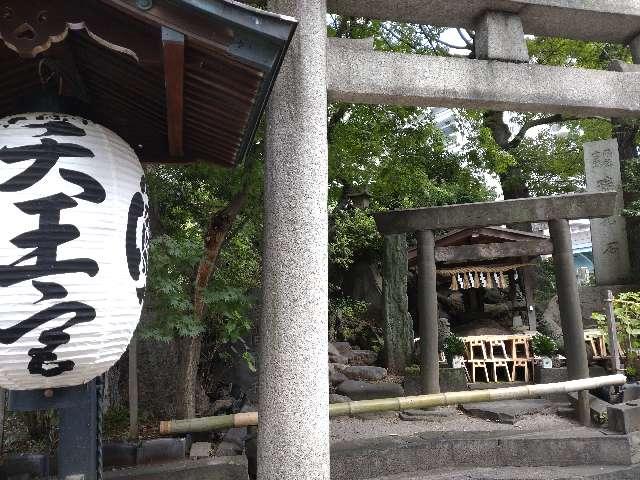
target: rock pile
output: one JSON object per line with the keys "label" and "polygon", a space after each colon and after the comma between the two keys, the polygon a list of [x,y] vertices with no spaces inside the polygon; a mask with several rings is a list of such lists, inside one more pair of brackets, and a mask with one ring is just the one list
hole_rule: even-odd
{"label": "rock pile", "polygon": [[330,403],[342,403],[354,400],[361,400],[404,396],[404,391],[401,385],[388,381],[386,368],[374,366],[378,356],[374,351],[354,349],[348,342],[329,343],[329,359]]}

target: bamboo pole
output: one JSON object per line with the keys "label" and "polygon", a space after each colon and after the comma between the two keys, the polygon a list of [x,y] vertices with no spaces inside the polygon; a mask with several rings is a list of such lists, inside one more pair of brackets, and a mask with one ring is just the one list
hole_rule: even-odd
{"label": "bamboo pole", "polygon": [[[536,385],[527,385],[507,388],[443,393],[417,396],[356,401],[334,404],[330,405],[330,417],[388,411],[399,411],[411,409],[422,409],[440,406],[529,398],[543,395],[581,391],[596,389],[604,386],[621,385],[626,382],[626,378],[623,374],[582,379],[564,382]],[[258,425],[258,412],[248,412],[231,415],[227,415],[180,420],[164,421],[160,423],[160,434],[176,434],[202,432],[238,427],[242,427]]]}

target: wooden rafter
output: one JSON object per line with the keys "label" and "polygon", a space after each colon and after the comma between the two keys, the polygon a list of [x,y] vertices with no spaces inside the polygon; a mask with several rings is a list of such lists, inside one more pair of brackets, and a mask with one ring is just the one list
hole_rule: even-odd
{"label": "wooden rafter", "polygon": [[162,27],[162,40],[164,56],[164,66],[167,108],[167,127],[169,151],[171,156],[181,157],[184,153],[183,145],[184,129],[184,80],[185,58],[185,39],[183,34],[164,27]]}

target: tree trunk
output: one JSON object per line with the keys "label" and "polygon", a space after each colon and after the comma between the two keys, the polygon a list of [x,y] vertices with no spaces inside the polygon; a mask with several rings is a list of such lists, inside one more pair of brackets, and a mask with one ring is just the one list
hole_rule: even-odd
{"label": "tree trunk", "polygon": [[386,368],[393,373],[403,375],[412,353],[414,335],[412,321],[408,311],[407,286],[407,248],[406,235],[387,235],[384,239],[383,283],[384,301],[384,333]]}
{"label": "tree trunk", "polygon": [[194,337],[182,337],[177,340],[178,354],[178,375],[176,387],[176,418],[182,419],[193,418],[196,416],[196,394],[198,383],[198,368],[199,364],[202,340],[200,336]]}
{"label": "tree trunk", "polygon": [[[640,192],[632,185],[628,174],[631,164],[640,169],[640,164],[637,160],[638,156],[636,140],[640,127],[636,121],[632,121],[621,119],[612,119],[614,126],[614,130],[618,145],[621,162],[623,189],[629,200],[625,199],[625,207],[635,200],[640,200]],[[630,216],[626,218],[629,253],[631,261],[631,270],[633,273],[633,279],[636,283],[640,281],[640,218]]]}
{"label": "tree trunk", "polygon": [[[227,207],[212,216],[205,237],[205,253],[198,267],[195,283],[193,302],[196,319],[202,320],[205,314],[205,308],[204,293],[216,268],[216,264],[220,251],[235,220],[246,203],[249,186],[246,182],[242,189],[232,200]],[[198,386],[198,370],[202,341],[200,336],[194,337],[185,337],[177,339],[178,353],[178,376],[176,390],[176,412],[177,418],[194,418],[196,413],[196,393]]]}

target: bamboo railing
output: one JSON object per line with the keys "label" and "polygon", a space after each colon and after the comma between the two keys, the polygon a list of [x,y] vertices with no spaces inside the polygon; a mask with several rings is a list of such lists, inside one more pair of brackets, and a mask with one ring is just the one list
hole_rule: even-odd
{"label": "bamboo railing", "polygon": [[[421,409],[465,403],[473,403],[530,398],[545,395],[590,390],[606,386],[621,385],[626,382],[626,377],[621,374],[547,384],[529,385],[505,388],[456,392],[416,396],[355,401],[329,405],[329,413],[331,417],[387,411],[399,411],[411,409]],[[210,431],[238,427],[258,425],[258,412],[247,412],[233,415],[227,415],[197,418],[192,419],[164,421],[160,423],[160,434],[177,434]]]}

